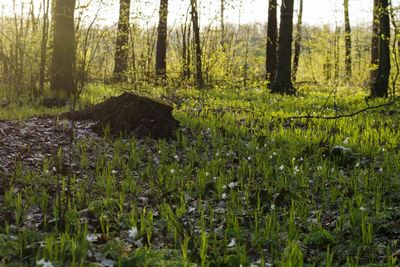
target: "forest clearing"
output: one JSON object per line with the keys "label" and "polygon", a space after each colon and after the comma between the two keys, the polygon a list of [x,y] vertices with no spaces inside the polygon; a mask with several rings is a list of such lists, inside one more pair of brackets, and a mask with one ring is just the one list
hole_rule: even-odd
{"label": "forest clearing", "polygon": [[[367,13],[370,23],[351,24],[356,0],[342,0],[334,12],[336,25],[308,24],[303,12],[314,0],[266,0],[265,23],[241,23],[241,13],[250,2],[239,0],[212,0],[216,16],[206,15],[207,3],[197,0],[181,1],[182,11],[172,10],[176,3],[166,0],[152,2],[124,0],[23,0],[1,6],[0,25],[0,266],[252,266],[398,266],[400,254],[400,105],[398,98],[400,67],[400,39],[399,2],[384,0],[371,0]],[[101,13],[114,6],[118,6],[118,20],[113,24],[102,23]],[[232,23],[232,12],[239,14]],[[157,6],[150,13],[150,4]]]}

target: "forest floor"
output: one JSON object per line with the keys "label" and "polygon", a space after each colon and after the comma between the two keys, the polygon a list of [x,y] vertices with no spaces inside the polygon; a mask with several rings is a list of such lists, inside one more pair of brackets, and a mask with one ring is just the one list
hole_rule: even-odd
{"label": "forest floor", "polygon": [[[348,114],[366,107],[363,93],[340,93],[308,92],[298,97],[274,95],[259,89],[237,91],[227,89],[206,91],[184,90],[178,92],[179,104],[173,115],[181,123],[175,138],[155,140],[148,138],[99,136],[93,131],[91,122],[71,122],[67,120],[34,117],[50,111],[12,104],[0,110],[0,129],[0,266],[192,266],[196,265],[211,266],[360,266],[364,265],[395,266],[400,255],[400,170],[400,107],[398,103],[384,108],[369,110],[353,117],[330,120],[288,119],[292,116]],[[368,103],[379,106],[386,100]]]}

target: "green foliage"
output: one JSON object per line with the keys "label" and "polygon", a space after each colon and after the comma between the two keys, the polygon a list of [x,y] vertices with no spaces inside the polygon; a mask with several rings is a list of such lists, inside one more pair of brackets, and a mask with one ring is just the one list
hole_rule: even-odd
{"label": "green foliage", "polygon": [[[399,225],[399,159],[398,104],[379,110],[371,110],[354,117],[335,120],[286,120],[287,117],[308,114],[335,115],[341,113],[350,113],[363,107],[365,94],[356,93],[349,97],[346,88],[338,88],[333,96],[308,88],[305,94],[297,97],[272,95],[263,89],[243,90],[218,87],[208,91],[178,90],[175,96],[182,101],[173,114],[182,124],[175,140],[126,139],[107,136],[98,139],[80,138],[74,140],[72,151],[57,149],[39,168],[29,169],[22,160],[14,165],[15,169],[5,180],[0,205],[0,260],[3,265],[33,265],[40,260],[50,261],[55,265],[85,266],[102,262],[111,262],[117,266],[233,266],[268,263],[279,266],[324,265],[328,266],[377,264],[395,266],[397,260]],[[102,97],[117,94],[120,89],[113,91],[112,87],[89,85],[90,90],[83,94],[83,102],[101,101]],[[71,171],[56,172],[63,167],[66,156],[71,157],[73,165]],[[5,118],[16,117],[14,107],[3,110]],[[155,88],[151,95],[165,94],[161,88]],[[30,107],[32,114],[42,114],[43,110]],[[335,146],[343,147],[344,151],[334,151]],[[67,131],[69,125],[58,121]]]}

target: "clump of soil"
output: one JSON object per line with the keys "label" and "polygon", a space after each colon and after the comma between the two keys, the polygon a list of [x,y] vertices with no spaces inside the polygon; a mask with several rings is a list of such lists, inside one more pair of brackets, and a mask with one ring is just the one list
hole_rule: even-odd
{"label": "clump of soil", "polygon": [[173,136],[180,123],[172,117],[173,108],[166,104],[144,97],[129,93],[124,93],[117,97],[113,97],[101,103],[80,111],[68,112],[61,115],[62,118],[78,121],[82,121],[89,120],[98,122],[94,128],[97,133],[101,133],[108,127],[111,135],[115,136],[132,134],[140,138],[149,137],[156,139],[161,138],[169,138]]}

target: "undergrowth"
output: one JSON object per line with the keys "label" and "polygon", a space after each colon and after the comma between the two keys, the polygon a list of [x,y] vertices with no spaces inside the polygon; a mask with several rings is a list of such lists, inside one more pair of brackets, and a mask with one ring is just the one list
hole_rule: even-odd
{"label": "undergrowth", "polygon": [[[328,94],[304,89],[301,96],[272,95],[261,88],[238,90],[227,88],[219,88],[202,92],[188,89],[177,90],[175,97],[179,100],[174,115],[182,123],[175,140],[138,140],[133,137],[113,139],[106,135],[98,140],[76,138],[71,155],[67,155],[76,168],[60,171],[65,164],[61,150],[43,162],[42,169],[22,169],[17,162],[13,175],[0,178],[0,265],[7,266],[86,266],[100,263],[104,266],[299,266],[396,266],[399,253],[398,237],[400,233],[399,104],[384,109],[368,111],[357,116],[335,120],[292,120],[284,118],[296,115],[317,114],[335,115],[349,113],[365,107],[364,93],[349,94],[343,89],[328,98]],[[19,119],[47,113],[57,114],[61,110],[42,110],[36,106],[16,102],[0,110],[0,119]],[[82,106],[102,100],[103,95],[109,96],[118,93],[104,86],[95,86],[82,96]],[[160,89],[156,94],[167,94]]]}

